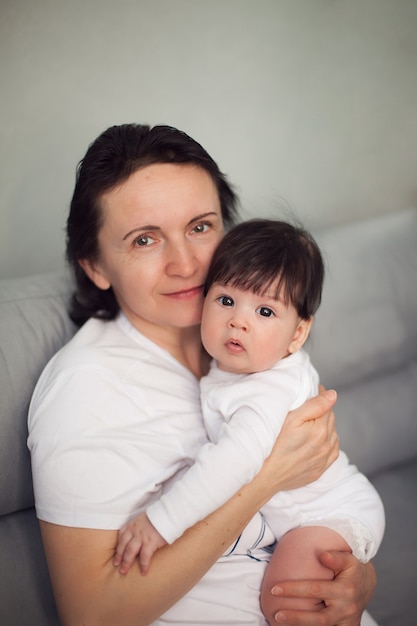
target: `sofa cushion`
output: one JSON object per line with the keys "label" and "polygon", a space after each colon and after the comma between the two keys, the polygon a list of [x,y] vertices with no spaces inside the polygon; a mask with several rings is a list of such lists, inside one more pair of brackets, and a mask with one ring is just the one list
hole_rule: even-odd
{"label": "sofa cushion", "polygon": [[417,356],[417,210],[405,209],[388,215],[336,227],[315,233],[326,261],[326,277],[323,292],[322,304],[318,311],[314,325],[309,349],[323,381],[327,385],[339,390],[397,368]]}
{"label": "sofa cushion", "polygon": [[68,276],[65,272],[19,279],[0,280],[0,395],[1,399],[0,418],[0,491],[1,495],[0,508],[0,515],[30,507],[33,503],[33,497],[29,455],[26,444],[27,434],[27,414],[29,402],[36,382],[44,366],[51,356],[70,338],[75,329],[67,314],[67,307],[71,286]]}
{"label": "sofa cushion", "polygon": [[415,626],[417,622],[417,604],[414,600],[416,585],[417,537],[417,508],[416,495],[417,473],[417,459],[411,463],[400,465],[376,476],[373,481],[384,503],[386,515],[386,527],[385,536],[381,547],[373,561],[377,572],[378,582],[375,594],[369,606],[369,611],[381,626]]}
{"label": "sofa cushion", "polygon": [[0,517],[0,625],[5,626],[61,626],[54,600],[41,539],[39,525],[34,508]]}
{"label": "sofa cushion", "polygon": [[315,234],[326,260],[327,271],[322,300],[307,348],[324,384],[337,390],[339,398],[336,408],[337,424],[342,447],[363,472],[371,473],[408,458],[417,457],[417,231],[417,210],[405,209],[388,215],[336,227]]}
{"label": "sofa cushion", "polygon": [[343,389],[339,392],[336,407],[337,428],[342,449],[347,453],[352,463],[356,464],[365,474],[372,475],[384,469],[411,459],[417,459],[417,359],[394,371],[352,386],[349,390]]}

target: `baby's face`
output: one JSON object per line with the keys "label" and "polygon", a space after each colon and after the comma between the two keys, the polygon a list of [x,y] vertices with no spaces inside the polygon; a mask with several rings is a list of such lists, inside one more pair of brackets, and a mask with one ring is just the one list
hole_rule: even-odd
{"label": "baby's face", "polygon": [[204,301],[201,332],[203,344],[210,355],[217,360],[221,369],[237,373],[251,373],[268,369],[281,359],[300,348],[307,336],[311,322],[300,319],[293,304],[286,304],[280,296],[277,300],[273,284],[270,293],[258,295],[250,291],[228,285],[214,283],[210,288]]}

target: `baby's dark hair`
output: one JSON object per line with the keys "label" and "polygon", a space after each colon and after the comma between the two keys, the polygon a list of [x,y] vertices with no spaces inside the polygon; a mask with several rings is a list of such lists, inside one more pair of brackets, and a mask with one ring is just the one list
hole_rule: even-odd
{"label": "baby's dark hair", "polygon": [[309,319],[316,311],[320,305],[325,269],[320,249],[311,234],[302,228],[282,221],[263,219],[254,219],[241,223],[230,230],[221,241],[214,254],[208,273],[205,286],[205,296],[213,282],[249,290],[260,295],[269,291],[272,284],[278,279],[276,290],[277,299],[281,291],[285,303],[293,305],[302,319]]}

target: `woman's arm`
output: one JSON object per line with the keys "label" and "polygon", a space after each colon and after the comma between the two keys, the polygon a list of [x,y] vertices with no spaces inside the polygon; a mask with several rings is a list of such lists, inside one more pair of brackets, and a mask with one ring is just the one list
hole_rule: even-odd
{"label": "woman's arm", "polygon": [[41,522],[41,530],[58,609],[64,626],[114,626],[143,626],[149,624],[187,593],[199,580],[240,533],[252,517],[277,491],[299,487],[318,478],[338,455],[338,443],[334,428],[334,416],[331,408],[337,398],[334,392],[323,392],[317,397],[312,399],[288,416],[273,451],[258,476],[222,507],[190,529],[173,544],[156,551],[148,576],[141,576],[137,562],[127,576],[121,576],[112,563],[117,537],[117,531],[72,528]]}

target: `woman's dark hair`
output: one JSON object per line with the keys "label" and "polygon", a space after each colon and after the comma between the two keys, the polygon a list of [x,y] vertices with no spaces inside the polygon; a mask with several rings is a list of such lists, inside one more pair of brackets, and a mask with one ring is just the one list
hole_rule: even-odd
{"label": "woman's dark hair", "polygon": [[118,312],[119,307],[111,287],[105,291],[97,288],[84,272],[79,263],[79,259],[96,260],[99,254],[98,235],[102,222],[100,199],[102,195],[128,179],[131,174],[145,166],[160,163],[185,164],[194,165],[203,169],[210,175],[218,191],[223,220],[226,227],[231,226],[235,221],[237,210],[237,197],[228,181],[215,162],[201,145],[183,132],[172,127],[163,125],[151,127],[147,125],[125,124],[108,128],[90,145],[85,156],[80,162],[77,168],[76,182],[67,222],[66,255],[75,277],[76,290],[71,303],[70,316],[76,324],[81,325],[92,316],[108,320],[114,318]]}
{"label": "woman's dark hair", "polygon": [[281,221],[258,219],[253,219],[237,225],[225,235],[215,252],[209,269],[205,287],[205,296],[213,282],[249,290],[261,294],[266,293],[277,279],[276,292],[277,299],[281,291],[286,304],[292,303],[301,318],[307,320],[315,313],[320,304],[325,271],[321,252],[313,237],[303,228]]}

